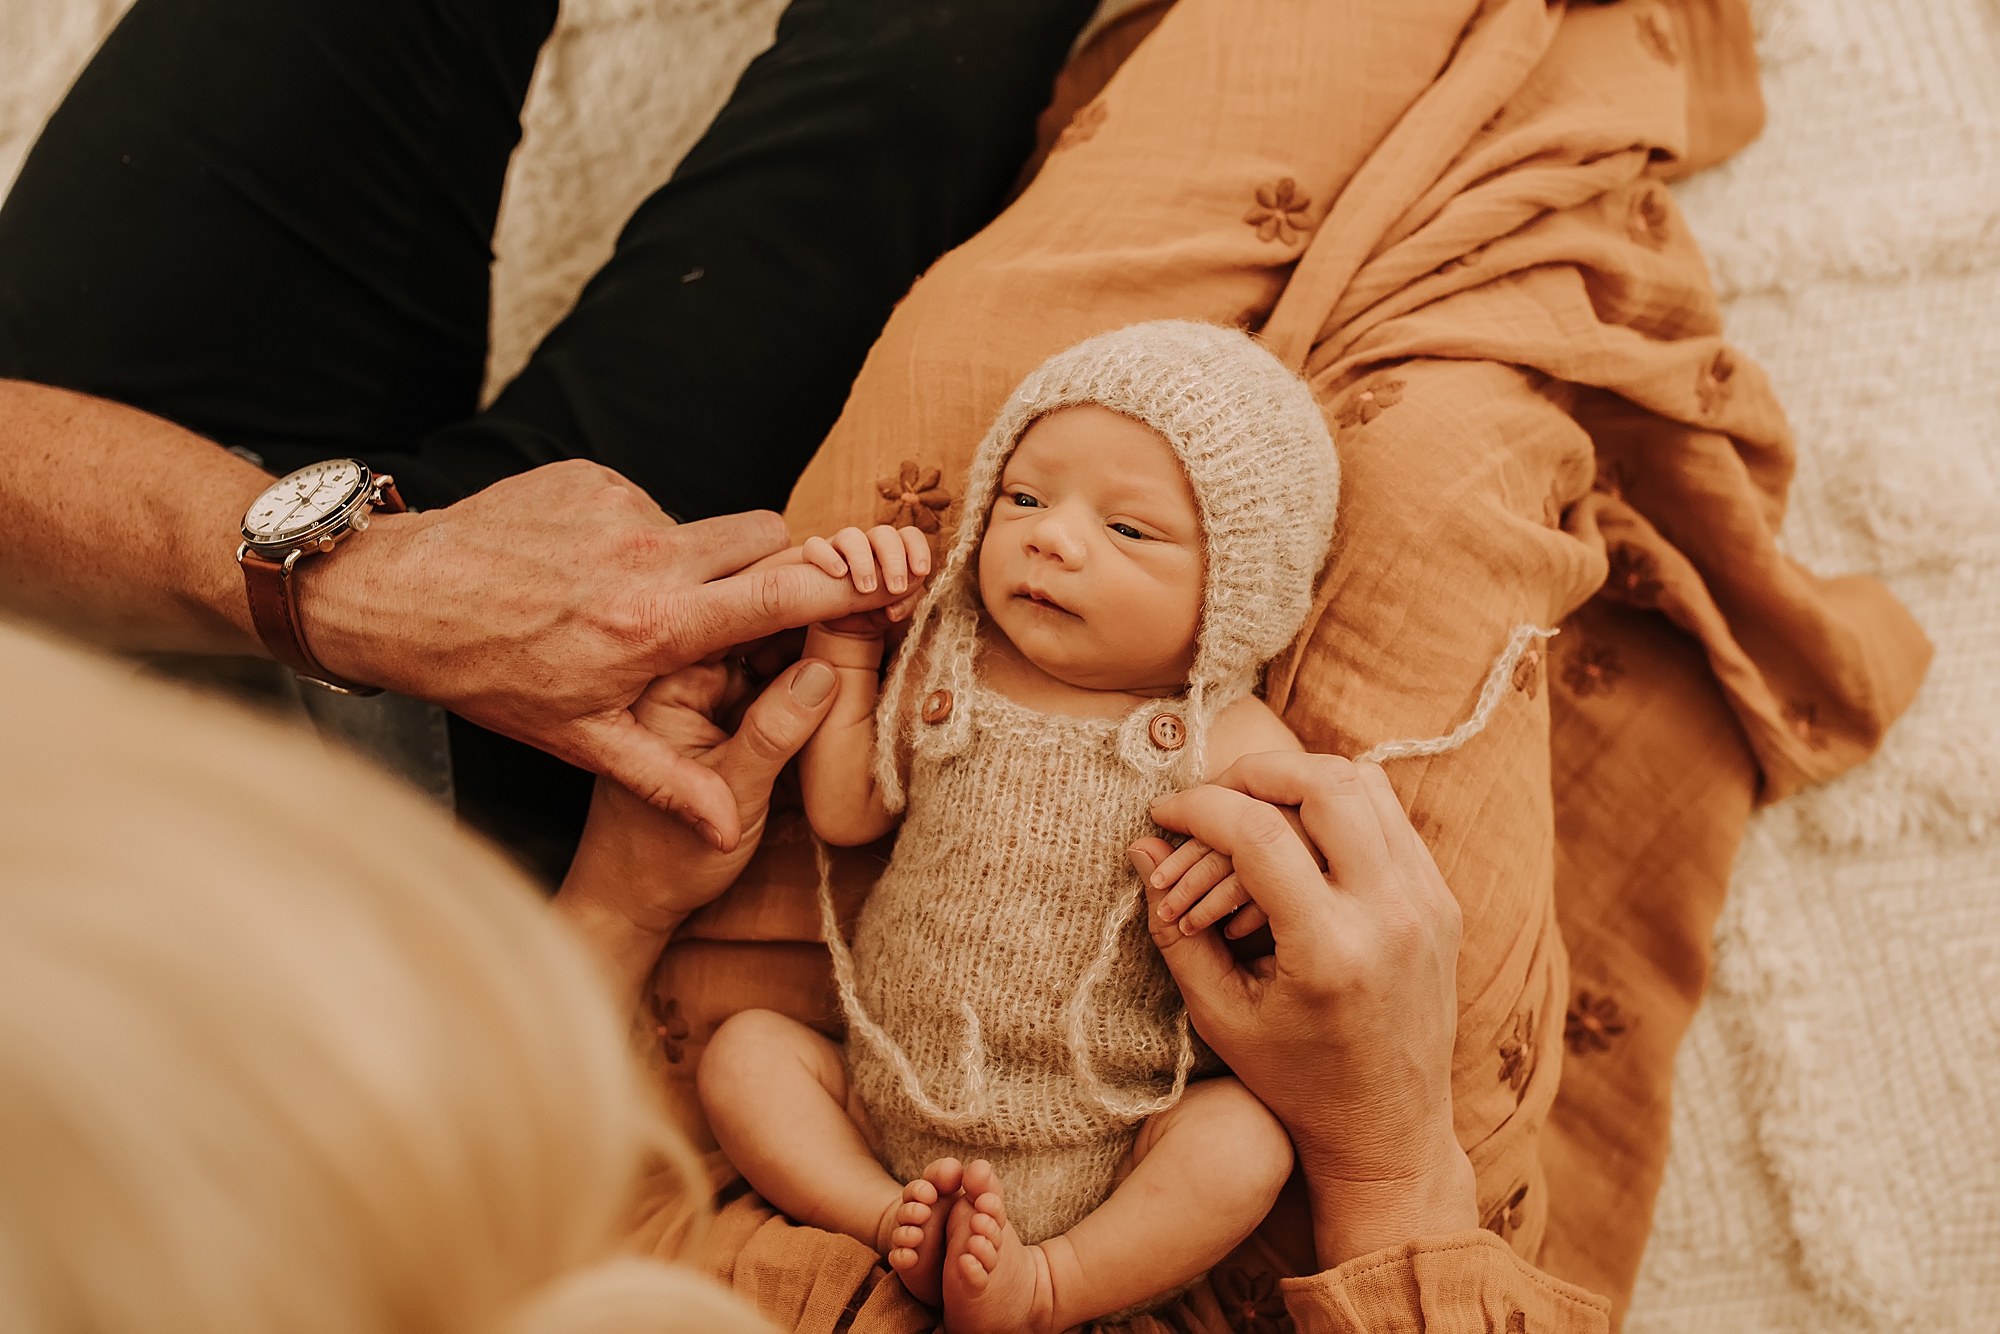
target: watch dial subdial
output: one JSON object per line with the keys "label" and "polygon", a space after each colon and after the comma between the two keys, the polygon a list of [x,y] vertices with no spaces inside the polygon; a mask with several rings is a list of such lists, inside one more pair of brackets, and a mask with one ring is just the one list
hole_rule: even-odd
{"label": "watch dial subdial", "polygon": [[272,485],[253,504],[242,522],[245,536],[255,542],[271,544],[295,539],[332,517],[351,501],[363,482],[363,469],[352,460],[329,460],[292,472]]}

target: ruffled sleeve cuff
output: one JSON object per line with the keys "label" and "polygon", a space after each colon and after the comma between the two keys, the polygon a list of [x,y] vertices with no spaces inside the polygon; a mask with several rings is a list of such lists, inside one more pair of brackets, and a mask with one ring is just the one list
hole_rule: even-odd
{"label": "ruffled sleeve cuff", "polygon": [[1610,1305],[1606,1299],[1542,1273],[1515,1254],[1500,1238],[1482,1229],[1420,1239],[1366,1255],[1315,1276],[1283,1280],[1282,1293],[1300,1334],[1542,1334],[1608,1334]]}

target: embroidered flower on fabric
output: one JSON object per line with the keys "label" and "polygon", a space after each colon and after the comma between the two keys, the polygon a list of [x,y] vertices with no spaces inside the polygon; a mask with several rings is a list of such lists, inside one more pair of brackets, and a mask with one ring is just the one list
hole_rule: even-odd
{"label": "embroidered flower on fabric", "polygon": [[1607,646],[1583,641],[1565,661],[1562,676],[1563,682],[1572,694],[1581,697],[1612,693],[1623,672],[1622,664],[1615,652]]}
{"label": "embroidered flower on fabric", "polygon": [[1383,411],[1398,404],[1403,396],[1405,382],[1397,379],[1375,381],[1365,387],[1336,415],[1336,424],[1343,429],[1354,429],[1372,422]]}
{"label": "embroidered flower on fabric", "polygon": [[1628,229],[1633,238],[1656,248],[1666,243],[1671,237],[1671,215],[1664,188],[1649,184],[1632,200],[1627,221]]}
{"label": "embroidered flower on fabric", "polygon": [[1798,738],[1814,749],[1821,749],[1825,743],[1819,731],[1817,702],[1796,699],[1787,702],[1783,711],[1784,720]]}
{"label": "embroidered flower on fabric", "polygon": [[1532,1073],[1534,1062],[1533,1044],[1535,1017],[1533,1010],[1528,1010],[1516,1016],[1512,1033],[1499,1044],[1500,1078],[1518,1095],[1524,1090]]}
{"label": "embroidered flower on fabric", "polygon": [[1258,187],[1255,193],[1256,202],[1243,216],[1243,221],[1255,227],[1261,241],[1279,240],[1286,245],[1293,244],[1300,233],[1310,229],[1310,198],[1298,194],[1295,179],[1283,178],[1274,184]]}
{"label": "embroidered flower on fabric", "polygon": [[1211,1282],[1230,1328],[1238,1334],[1291,1334],[1295,1326],[1284,1303],[1277,1277],[1268,1272],[1237,1269],[1214,1271]]}
{"label": "embroidered flower on fabric", "polygon": [[1077,111],[1051,148],[1051,153],[1063,151],[1088,141],[1095,135],[1108,118],[1108,108],[1102,100],[1094,100]]}
{"label": "embroidered flower on fabric", "polygon": [[654,1032],[666,1061],[670,1064],[679,1064],[684,1057],[686,1040],[691,1036],[691,1027],[680,1011],[678,1000],[673,998],[662,999],[655,997],[652,1005],[655,1019]]}
{"label": "embroidered flower on fabric", "polygon": [[1513,688],[1526,694],[1531,701],[1537,697],[1542,677],[1542,653],[1536,649],[1529,649],[1517,662],[1512,672],[1511,681]]}
{"label": "embroidered flower on fabric", "polygon": [[875,485],[883,501],[878,511],[878,522],[900,527],[914,526],[926,534],[939,532],[940,517],[952,502],[951,494],[940,487],[941,469],[926,468],[913,461],[904,461],[897,477],[879,480]]}
{"label": "embroidered flower on fabric", "polygon": [[1653,556],[1633,543],[1618,543],[1609,551],[1609,572],[1603,590],[1608,596],[1631,605],[1650,608],[1656,606],[1664,590]]}
{"label": "embroidered flower on fabric", "polygon": [[1524,1204],[1529,1188],[1527,1184],[1523,1183],[1486,1215],[1481,1224],[1483,1228],[1504,1238],[1511,1234],[1524,1219]]}
{"label": "embroidered flower on fabric", "polygon": [[1678,65],[1680,57],[1679,44],[1671,22],[1658,6],[1644,10],[1637,18],[1638,33],[1642,45],[1653,55],[1667,65]]}
{"label": "embroidered flower on fabric", "polygon": [[1703,414],[1711,414],[1727,401],[1731,392],[1731,381],[1735,368],[1734,359],[1727,349],[1717,351],[1714,357],[1697,375],[1696,397]]}
{"label": "embroidered flower on fabric", "polygon": [[1574,1005],[1566,1013],[1564,1039],[1571,1053],[1578,1056],[1609,1050],[1613,1040],[1623,1035],[1627,1028],[1619,1006],[1611,997],[1595,995],[1587,991],[1578,991]]}

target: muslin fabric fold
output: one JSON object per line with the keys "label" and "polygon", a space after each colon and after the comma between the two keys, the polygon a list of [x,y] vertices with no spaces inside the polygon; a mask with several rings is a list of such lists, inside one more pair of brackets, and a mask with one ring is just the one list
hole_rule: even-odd
{"label": "muslin fabric fold", "polygon": [[[1638,1264],[1664,1159],[1672,1057],[1707,978],[1710,931],[1749,810],[1849,768],[1870,754],[1920,684],[1930,647],[1903,609],[1873,580],[1819,578],[1785,557],[1775,541],[1795,456],[1782,409],[1756,365],[1726,345],[1705,263],[1663,182],[1722,159],[1755,136],[1763,115],[1743,0],[1641,0],[1568,6],[1535,0],[1182,1],[1116,22],[1074,62],[1051,114],[1046,162],[1006,214],[919,279],[876,345],[835,428],[795,490],[786,516],[798,537],[880,519],[909,471],[940,477],[923,502],[948,531],[972,451],[1013,384],[1049,354],[1102,331],[1161,317],[1234,324],[1251,331],[1314,386],[1341,454],[1341,526],[1306,629],[1268,672],[1268,698],[1310,748],[1358,756],[1382,740],[1446,734],[1472,711],[1490,664],[1523,622],[1563,631],[1515,664],[1511,691],[1481,734],[1453,754],[1391,761],[1388,772],[1465,910],[1453,1089],[1458,1132],[1477,1168],[1482,1218],[1517,1254],[1622,1306]],[[1282,1205],[1263,1231],[1164,1316],[1219,1334],[1313,1262],[1300,1215]],[[729,987],[711,985],[697,1009],[726,1013]],[[749,895],[790,902],[777,877]]]}

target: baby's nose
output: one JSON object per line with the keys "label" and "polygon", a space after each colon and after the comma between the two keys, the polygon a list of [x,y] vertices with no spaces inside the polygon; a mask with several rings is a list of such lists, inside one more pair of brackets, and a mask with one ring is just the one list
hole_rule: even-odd
{"label": "baby's nose", "polygon": [[1028,533],[1028,547],[1032,552],[1054,558],[1065,564],[1080,563],[1084,553],[1084,544],[1074,524],[1056,512],[1049,512]]}

